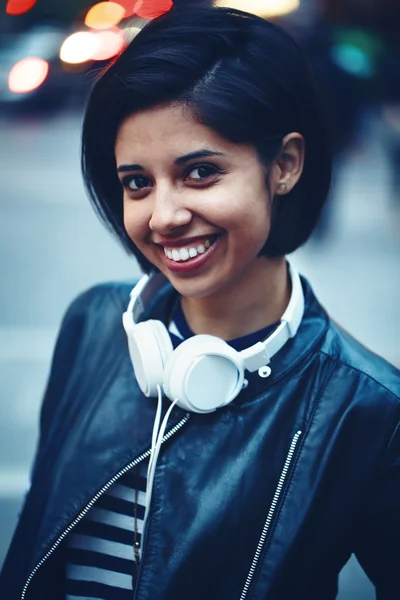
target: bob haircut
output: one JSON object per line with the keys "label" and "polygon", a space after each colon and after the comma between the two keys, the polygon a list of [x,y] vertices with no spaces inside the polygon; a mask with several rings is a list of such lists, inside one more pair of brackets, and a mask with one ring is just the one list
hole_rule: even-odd
{"label": "bob haircut", "polygon": [[117,176],[114,149],[117,132],[123,120],[135,112],[174,102],[182,103],[196,121],[210,128],[229,141],[253,146],[267,169],[280,155],[283,137],[290,132],[297,132],[303,135],[306,145],[304,169],[300,180],[289,194],[273,198],[271,231],[260,254],[270,257],[279,257],[293,252],[308,239],[317,221],[330,187],[332,162],[331,148],[324,108],[319,92],[304,56],[292,39],[279,27],[256,16],[232,9],[218,8],[176,8],[147,24],[118,58],[114,60],[95,84],[90,95],[83,124],[82,151],[82,167],[85,185],[96,211],[111,231],[115,233],[127,250],[135,255],[142,269],[147,273],[155,269],[130,240],[123,223],[123,191]]}

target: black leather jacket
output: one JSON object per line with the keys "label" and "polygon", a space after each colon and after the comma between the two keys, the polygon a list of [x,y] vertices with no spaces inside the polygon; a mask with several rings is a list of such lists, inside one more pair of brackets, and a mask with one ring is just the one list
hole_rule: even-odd
{"label": "black leather jacket", "polygon": [[[304,279],[306,311],[298,333],[272,360],[272,375],[266,380],[250,374],[250,384],[229,407],[208,415],[187,414],[175,407],[156,469],[154,488],[135,600],[329,600],[336,597],[338,574],[353,551],[377,589],[379,600],[394,600],[400,598],[400,378],[396,369],[364,348],[331,322],[315,297]],[[99,496],[127,467],[139,461],[149,451],[156,402],[141,395],[134,378],[121,321],[131,286],[127,284],[109,284],[91,289],[71,304],[63,323],[56,349],[41,418],[41,437],[33,472],[33,481],[0,579],[1,600],[64,600],[63,539]],[[154,301],[148,316],[166,320],[175,297],[168,285]]]}

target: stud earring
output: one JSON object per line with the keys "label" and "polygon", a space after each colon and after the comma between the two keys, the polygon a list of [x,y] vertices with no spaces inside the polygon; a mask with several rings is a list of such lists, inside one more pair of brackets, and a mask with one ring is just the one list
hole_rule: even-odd
{"label": "stud earring", "polygon": [[288,188],[286,183],[280,183],[279,186],[279,190],[282,192],[287,192]]}

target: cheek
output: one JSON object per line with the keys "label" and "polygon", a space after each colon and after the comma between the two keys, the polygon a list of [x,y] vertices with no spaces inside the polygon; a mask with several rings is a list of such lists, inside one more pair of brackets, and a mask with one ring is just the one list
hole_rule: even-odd
{"label": "cheek", "polygon": [[252,251],[255,249],[261,250],[267,240],[270,233],[271,221],[271,210],[269,197],[266,193],[264,188],[260,188],[252,198],[249,198],[245,209],[242,214],[240,219],[238,219],[238,224],[241,229],[241,234],[240,238],[243,245],[251,247]]}
{"label": "cheek", "polygon": [[270,228],[271,213],[270,200],[265,188],[260,186],[252,189],[243,190],[242,194],[239,201],[236,205],[232,204],[229,214],[229,218],[241,229],[248,233],[253,232],[256,237],[261,236],[263,231],[267,236]]}
{"label": "cheek", "polygon": [[125,228],[129,236],[135,243],[139,243],[144,240],[148,230],[148,220],[143,207],[138,203],[133,205],[132,200],[128,202],[124,201],[123,208],[123,220]]}
{"label": "cheek", "polygon": [[238,226],[247,224],[254,226],[254,222],[260,221],[259,225],[264,224],[270,218],[270,205],[269,194],[263,179],[257,176],[241,177],[233,180],[229,182],[229,186],[222,186],[206,196],[206,202],[200,204],[200,210],[202,214],[209,215],[210,219],[215,218],[218,222],[223,221],[231,225],[235,224]]}

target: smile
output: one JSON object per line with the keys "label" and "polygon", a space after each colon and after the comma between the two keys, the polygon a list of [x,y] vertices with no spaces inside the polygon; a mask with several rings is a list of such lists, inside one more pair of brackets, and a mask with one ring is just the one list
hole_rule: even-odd
{"label": "smile", "polygon": [[180,244],[166,246],[160,245],[161,256],[165,266],[168,270],[177,274],[186,275],[196,273],[206,265],[210,263],[217,252],[222,240],[224,236],[220,234],[216,235],[212,235],[196,240],[188,240],[186,246],[183,240]]}
{"label": "smile", "polygon": [[204,242],[199,244],[186,247],[175,248],[173,249],[164,247],[164,252],[167,258],[176,262],[185,261],[194,258],[200,254],[204,254],[204,253],[212,244],[216,240],[211,238],[207,238]]}

